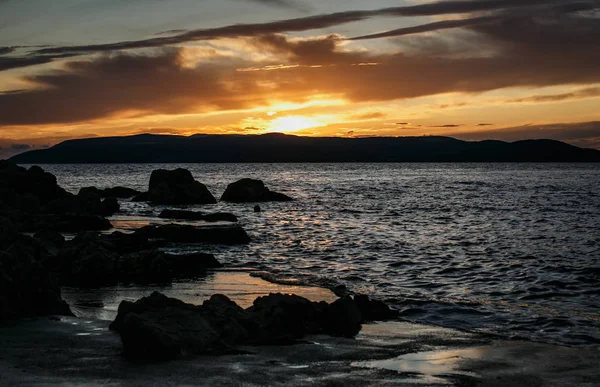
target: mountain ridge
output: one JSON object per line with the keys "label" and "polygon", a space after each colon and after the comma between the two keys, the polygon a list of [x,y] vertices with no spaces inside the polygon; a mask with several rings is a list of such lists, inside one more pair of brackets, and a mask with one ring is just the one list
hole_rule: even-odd
{"label": "mountain ridge", "polygon": [[600,162],[600,150],[581,148],[560,141],[543,139],[508,142],[496,140],[486,140],[475,142],[440,136],[398,137],[361,137],[353,138],[331,137],[306,137],[277,133],[258,135],[223,135],[201,134],[189,136],[146,134],[116,137],[98,137],[68,140],[46,149],[29,151],[10,157],[11,161],[22,164],[67,163],[200,163],[303,162]]}

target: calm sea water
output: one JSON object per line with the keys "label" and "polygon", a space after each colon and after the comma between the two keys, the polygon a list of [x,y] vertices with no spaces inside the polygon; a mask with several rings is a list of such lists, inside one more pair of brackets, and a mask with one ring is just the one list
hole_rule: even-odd
{"label": "calm sea water", "polygon": [[[119,185],[145,190],[152,169],[185,167],[218,198],[229,183],[244,177],[261,178],[271,189],[289,194],[299,200],[291,203],[264,203],[260,215],[252,211],[253,206],[222,203],[194,208],[206,211],[234,212],[254,240],[249,246],[229,248],[209,247],[226,266],[257,268],[279,278],[319,284],[345,283],[351,290],[371,294],[392,303],[408,320],[572,345],[598,345],[600,339],[600,164],[195,164],[189,165],[123,164],[119,165],[45,165],[45,169],[55,174],[62,186],[73,192],[84,186],[109,187]],[[156,217],[163,208],[123,201],[124,212],[110,219],[120,228],[137,227],[148,222],[162,222]],[[192,246],[181,246],[176,249],[198,249]]]}

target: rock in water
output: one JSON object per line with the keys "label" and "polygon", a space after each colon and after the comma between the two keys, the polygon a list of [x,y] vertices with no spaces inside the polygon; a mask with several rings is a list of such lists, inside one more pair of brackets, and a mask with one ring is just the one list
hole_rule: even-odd
{"label": "rock in water", "polygon": [[340,299],[331,304],[324,302],[313,302],[295,295],[273,294],[257,298],[252,306],[244,310],[224,295],[214,295],[200,306],[191,305],[155,292],[151,296],[142,298],[134,303],[126,301],[121,302],[117,316],[109,328],[120,332],[126,356],[135,361],[147,362],[173,359],[189,354],[221,354],[232,346],[240,345],[288,344],[303,338],[306,334],[326,333],[337,336],[354,337],[360,330],[360,311],[352,298],[348,297]]}
{"label": "rock in water", "polygon": [[229,184],[226,190],[221,197],[221,201],[231,202],[235,203],[256,202],[285,201],[292,201],[293,199],[287,195],[271,191],[267,188],[261,180],[245,178],[233,183]]}
{"label": "rock in water", "polygon": [[159,218],[171,219],[186,220],[193,220],[211,222],[225,221],[228,222],[237,222],[238,218],[234,215],[229,213],[206,213],[191,211],[179,210],[175,210],[165,209],[159,214]]}
{"label": "rock in water", "polygon": [[171,243],[196,243],[219,244],[227,245],[246,244],[252,240],[241,226],[227,227],[196,227],[188,225],[168,224],[169,225],[150,226],[146,226],[135,231],[134,235],[142,236],[149,239],[162,239]]}
{"label": "rock in water", "polygon": [[179,168],[175,170],[154,170],[151,175],[148,195],[149,201],[154,204],[215,204],[217,201],[209,191],[206,186],[195,180],[189,170]]}
{"label": "rock in water", "polygon": [[155,292],[151,296],[143,298],[134,303],[124,301],[120,304],[117,317],[109,328],[119,331],[123,345],[125,356],[132,360],[142,362],[152,362],[177,358],[189,354],[204,354],[217,353],[225,347],[218,334],[209,323],[202,312],[201,307],[196,307]]}
{"label": "rock in water", "polygon": [[119,198],[124,199],[133,197],[142,193],[137,190],[125,187],[118,186],[116,187],[103,189],[99,189],[95,187],[84,187],[80,189],[79,193],[93,193],[103,198]]}
{"label": "rock in water", "polygon": [[376,300],[372,300],[366,295],[355,295],[354,299],[361,313],[362,317],[362,322],[377,321],[382,321],[394,319],[399,316],[399,312],[396,310],[390,309],[387,304],[381,301]]}

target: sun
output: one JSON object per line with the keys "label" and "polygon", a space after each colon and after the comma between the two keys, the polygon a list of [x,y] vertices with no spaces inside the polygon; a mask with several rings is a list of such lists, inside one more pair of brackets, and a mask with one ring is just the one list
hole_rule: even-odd
{"label": "sun", "polygon": [[308,117],[300,116],[287,116],[285,117],[281,117],[271,120],[268,126],[269,131],[274,132],[294,132],[315,127],[322,126],[323,124],[316,120]]}

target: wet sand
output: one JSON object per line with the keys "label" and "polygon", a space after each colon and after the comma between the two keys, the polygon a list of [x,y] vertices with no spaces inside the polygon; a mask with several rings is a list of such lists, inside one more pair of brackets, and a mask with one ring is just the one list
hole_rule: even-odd
{"label": "wet sand", "polygon": [[[364,325],[361,333],[354,339],[334,338],[322,335],[309,336],[304,343],[288,346],[242,347],[248,353],[214,357],[204,356],[150,365],[131,364],[121,356],[122,349],[119,336],[108,330],[108,321],[90,317],[32,319],[0,327],[0,386],[69,386],[73,385],[128,386],[198,385],[213,386],[359,386],[444,385],[479,386],[600,386],[600,351],[596,349],[579,349],[525,342],[493,340],[489,337],[443,328],[400,322],[390,322]],[[286,292],[292,288],[294,293],[313,299],[335,297],[328,290],[270,284],[241,272],[223,272],[206,281],[206,289],[190,297],[199,299],[220,290],[242,304],[270,291]]]}

